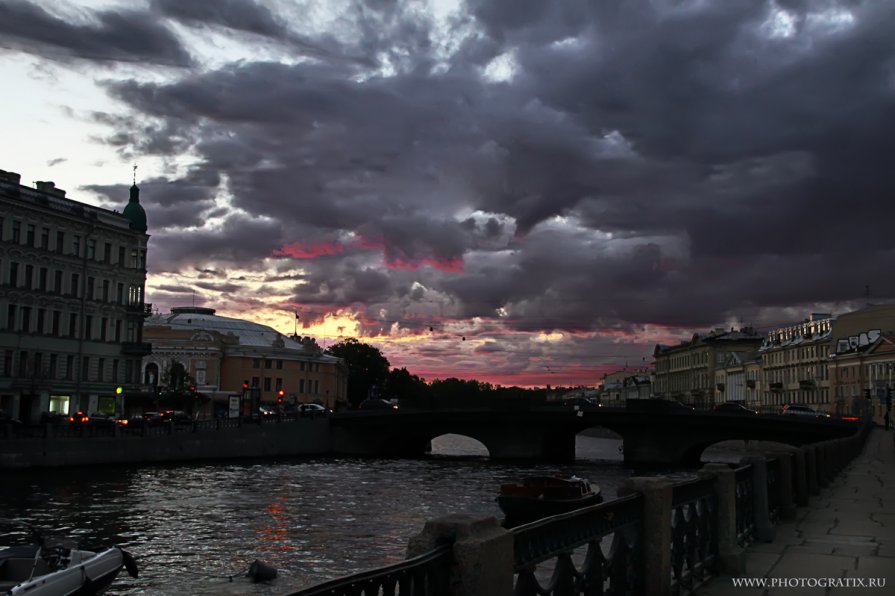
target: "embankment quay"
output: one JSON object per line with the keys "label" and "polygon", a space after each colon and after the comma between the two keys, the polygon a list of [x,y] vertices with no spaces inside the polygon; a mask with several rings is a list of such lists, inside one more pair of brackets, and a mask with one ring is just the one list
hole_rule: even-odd
{"label": "embankment quay", "polygon": [[574,463],[576,435],[596,426],[611,430],[623,439],[626,466],[698,466],[705,448],[725,440],[773,441],[796,446],[847,437],[854,433],[858,422],[783,415],[750,416],[685,409],[646,408],[638,403],[636,408],[596,408],[585,410],[551,407],[505,408],[500,407],[434,410],[385,410],[353,411],[318,417],[271,417],[248,422],[237,419],[219,419],[147,426],[137,429],[109,425],[52,425],[0,428],[0,467],[19,468],[93,464],[158,462],[270,456],[337,455],[392,457],[419,457],[426,454],[433,438],[447,434],[465,435],[483,443],[492,459]]}
{"label": "embankment quay", "polygon": [[[642,594],[647,596],[745,594],[840,594],[850,586],[877,587],[881,595],[891,593],[895,574],[895,514],[885,508],[895,494],[895,445],[891,434],[866,423],[851,436],[794,447],[759,445],[738,465],[706,464],[693,479],[678,481],[665,476],[633,477],[622,482],[615,500],[514,528],[504,529],[496,519],[457,514],[430,521],[409,543],[406,561],[295,592],[290,596],[340,595],[389,592],[399,585],[401,593],[444,595]],[[753,587],[743,587],[737,580],[751,581]]]}

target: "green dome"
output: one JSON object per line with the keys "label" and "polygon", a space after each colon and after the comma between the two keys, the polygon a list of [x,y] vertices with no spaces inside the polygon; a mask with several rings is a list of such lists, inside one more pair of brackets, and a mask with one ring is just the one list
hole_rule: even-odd
{"label": "green dome", "polygon": [[139,188],[134,184],[130,189],[130,199],[123,211],[123,215],[130,221],[129,228],[139,232],[147,232],[147,221],[145,212],[139,201]]}

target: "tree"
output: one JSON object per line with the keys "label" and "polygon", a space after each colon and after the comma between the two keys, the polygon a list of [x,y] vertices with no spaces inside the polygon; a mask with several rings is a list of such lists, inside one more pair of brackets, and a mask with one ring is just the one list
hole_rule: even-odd
{"label": "tree", "polygon": [[186,408],[191,402],[195,394],[196,381],[190,374],[184,364],[173,357],[165,367],[161,375],[159,389],[159,397],[168,404],[180,408]]}
{"label": "tree", "polygon": [[425,381],[418,376],[412,374],[405,368],[398,369],[394,368],[389,373],[385,385],[387,394],[400,400],[411,402],[417,405],[421,405],[421,403],[427,395],[428,386]]}
{"label": "tree", "polygon": [[382,354],[378,348],[359,341],[353,337],[336,343],[325,350],[326,353],[343,359],[348,369],[348,382],[347,391],[349,403],[355,407],[370,394],[371,388],[375,387],[381,390],[389,372],[389,362]]}

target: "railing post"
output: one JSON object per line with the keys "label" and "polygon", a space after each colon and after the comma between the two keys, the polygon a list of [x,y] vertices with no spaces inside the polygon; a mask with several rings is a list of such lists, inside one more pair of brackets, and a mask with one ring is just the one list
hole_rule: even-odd
{"label": "railing post", "polygon": [[779,516],[781,520],[790,520],[795,518],[796,513],[794,481],[795,453],[789,450],[781,450],[779,451],[773,451],[773,455],[778,461],[779,508]]}
{"label": "railing post", "polygon": [[793,453],[793,468],[794,490],[796,505],[801,506],[806,506],[809,500],[807,482],[807,461],[806,450],[803,448],[797,448]]}
{"label": "railing post", "polygon": [[452,596],[460,596],[478,594],[510,595],[513,591],[514,548],[513,535],[499,525],[495,517],[483,517],[464,514],[454,514],[427,521],[422,532],[410,539],[407,551],[408,558],[420,555],[441,544],[453,542],[453,558],[448,577],[448,588],[446,593]]}
{"label": "railing post", "polygon": [[817,465],[816,450],[814,444],[810,444],[802,447],[805,453],[807,485],[809,497],[810,496],[819,494],[819,488],[817,482]]}
{"label": "railing post", "polygon": [[767,460],[763,456],[755,454],[747,456],[741,459],[741,464],[747,464],[751,466],[753,488],[752,493],[753,499],[753,513],[755,521],[755,537],[764,542],[772,542],[775,537],[775,529],[770,521],[768,490]]}
{"label": "railing post", "polygon": [[824,443],[818,443],[814,445],[816,457],[816,465],[817,483],[819,488],[826,488],[829,484],[827,466],[827,458],[826,447]]}
{"label": "railing post", "polygon": [[740,576],[745,570],[745,551],[737,543],[736,516],[736,482],[734,469],[725,464],[717,463],[707,463],[700,471],[700,475],[709,474],[715,477],[715,491],[717,498],[717,508],[719,571],[734,576]]}
{"label": "railing post", "polygon": [[668,596],[671,592],[671,527],[673,482],[663,477],[636,477],[623,480],[617,491],[619,497],[639,492],[644,498],[644,507],[642,521],[642,560],[648,563],[644,569],[643,582],[644,593],[657,596]]}

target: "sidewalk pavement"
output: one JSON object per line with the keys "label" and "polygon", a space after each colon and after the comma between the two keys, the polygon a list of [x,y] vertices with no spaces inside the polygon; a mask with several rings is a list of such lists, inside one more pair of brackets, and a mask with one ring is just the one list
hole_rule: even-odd
{"label": "sidewalk pavement", "polygon": [[[895,595],[895,433],[876,428],[869,435],[863,451],[818,495],[812,496],[807,507],[799,508],[795,520],[780,523],[776,528],[776,539],[769,543],[754,543],[746,549],[744,578],[793,578],[798,579],[843,578],[842,587],[751,587],[735,586],[730,576],[719,576],[695,592],[697,596],[841,596],[863,594],[878,596]],[[870,578],[878,584],[885,582],[883,587],[869,587]]]}

